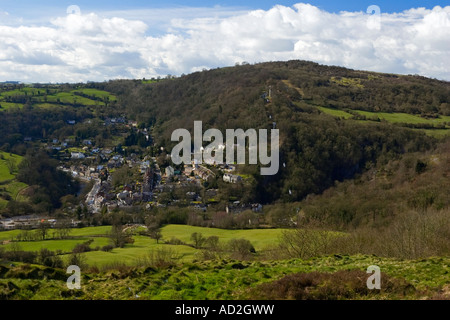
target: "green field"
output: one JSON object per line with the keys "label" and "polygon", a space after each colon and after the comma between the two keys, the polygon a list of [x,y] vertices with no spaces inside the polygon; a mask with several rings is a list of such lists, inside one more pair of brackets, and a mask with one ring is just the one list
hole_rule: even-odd
{"label": "green field", "polygon": [[[17,172],[17,166],[19,165],[23,158],[21,156],[0,151],[0,182],[3,181],[7,180],[14,179]],[[15,167],[12,173],[10,171],[8,167],[8,164],[9,160],[13,162]]]}
{"label": "green field", "polygon": [[345,119],[349,119],[354,115],[351,115],[351,114],[341,110],[334,109],[322,107],[317,107],[318,109],[324,113],[337,117]]}
{"label": "green field", "polygon": [[14,108],[19,108],[19,109],[23,108],[24,105],[19,103],[12,103],[8,102],[0,101],[0,107],[1,105],[0,111],[2,111]]}
{"label": "green field", "polygon": [[[441,124],[450,123],[450,116],[441,116],[438,118],[433,118],[429,119],[414,115],[403,113],[395,113],[375,112],[371,112],[359,110],[351,110],[353,112],[366,117],[368,119],[366,121],[373,121],[384,120],[391,123],[398,124],[424,124],[437,125]],[[353,115],[351,113],[341,110],[331,108],[321,107],[317,107],[321,112],[340,118],[348,120],[352,119]],[[420,130],[433,137],[440,138],[450,135],[450,126],[447,125],[447,129],[413,129],[416,130]]]}
{"label": "green field", "polygon": [[374,112],[370,112],[357,110],[353,110],[358,114],[366,116],[368,118],[377,118],[377,117],[381,120],[385,120],[389,122],[396,123],[422,124],[439,124],[447,122],[450,122],[450,116],[441,116],[440,118],[432,119],[427,119],[419,116],[403,113],[394,113]]}
{"label": "green field", "polygon": [[[276,244],[283,230],[279,229],[226,230],[220,229],[196,227],[181,225],[168,225],[162,228],[163,239],[157,244],[155,240],[148,237],[134,234],[133,238],[136,242],[127,245],[123,248],[115,248],[110,252],[96,251],[86,252],[87,264],[99,266],[116,262],[123,262],[131,265],[135,263],[137,259],[146,257],[152,250],[164,248],[173,250],[181,261],[192,261],[199,250],[187,245],[169,245],[163,243],[174,237],[188,244],[192,244],[190,237],[193,232],[201,233],[205,237],[214,236],[218,236],[221,243],[225,243],[232,239],[237,239],[241,238],[249,240],[258,252],[262,251],[269,246]],[[47,248],[52,251],[61,250],[65,253],[70,253],[76,245],[85,242],[90,239],[94,240],[90,248],[102,247],[110,243],[107,235],[112,228],[109,226],[72,229],[69,239],[61,240],[29,241],[24,241],[18,242],[22,251],[38,251],[43,248]],[[0,232],[0,241],[5,241],[14,239],[20,232],[19,230],[8,231]],[[2,246],[7,250],[11,248],[11,243]]]}
{"label": "green field", "polygon": [[[394,290],[388,289],[375,294],[354,291],[349,282],[342,285],[337,294],[349,299],[429,299],[440,293],[450,282],[449,268],[450,264],[449,258],[441,257],[413,260],[403,260],[363,255],[337,255],[325,256],[308,259],[238,261],[225,258],[206,261],[195,259],[198,250],[190,246],[163,244],[165,240],[175,237],[190,244],[190,235],[194,232],[202,233],[205,237],[217,235],[222,243],[234,238],[244,238],[250,240],[258,251],[276,243],[283,229],[253,230],[226,230],[178,225],[168,225],[162,228],[163,239],[158,245],[155,240],[145,236],[134,235],[134,243],[123,248],[115,248],[111,252],[95,251],[84,253],[87,265],[98,267],[97,271],[91,268],[83,270],[82,290],[76,292],[68,290],[65,284],[68,276],[63,269],[56,269],[34,265],[18,264],[0,266],[0,295],[9,299],[108,299],[118,300],[137,299],[155,299],[160,300],[187,299],[252,299],[261,284],[279,280],[289,274],[318,272],[329,274],[341,271],[359,270],[366,274],[366,269],[372,265],[379,266],[383,274],[382,281],[388,276],[396,281],[398,289]],[[110,230],[110,226],[73,229],[71,235],[72,239],[25,242],[18,242],[23,250],[38,250],[43,247],[53,250],[69,251],[78,243],[93,239],[91,247],[104,245],[108,243],[106,235]],[[172,250],[176,259],[171,267],[157,266],[144,261],[137,267],[138,259],[148,257],[149,252],[162,248]],[[0,242],[17,236],[21,230],[0,232]],[[329,286],[331,299],[334,285],[326,282],[311,290],[321,290],[322,286]],[[11,244],[0,245],[6,250]],[[352,281],[345,277],[344,281]],[[365,277],[362,283],[365,287]]]}
{"label": "green field", "polygon": [[[17,167],[24,158],[18,155],[0,152],[0,192],[7,193],[12,199],[16,199],[20,191],[28,186],[24,183],[20,182],[15,179],[17,172]],[[8,201],[1,197],[0,198],[0,209],[7,205]],[[14,163],[14,167],[12,173],[11,172],[7,162],[11,161]]]}
{"label": "green field", "polygon": [[74,90],[71,92],[81,92],[81,93],[95,98],[108,99],[111,101],[115,101],[117,100],[116,96],[106,91],[99,90],[95,89],[88,88],[85,88],[81,89]]}
{"label": "green field", "polygon": [[[0,102],[1,110],[7,110],[15,107],[22,108],[24,104],[10,102],[6,102],[8,98],[11,98],[21,96],[30,97],[33,105],[40,108],[50,109],[61,104],[78,104],[86,106],[94,106],[103,105],[105,100],[112,102],[117,101],[117,97],[114,95],[108,92],[100,90],[88,88],[81,88],[69,91],[70,92],[64,91],[58,88],[52,89],[41,89],[28,87],[17,89],[0,92]],[[82,94],[86,96],[80,96],[79,94]]]}

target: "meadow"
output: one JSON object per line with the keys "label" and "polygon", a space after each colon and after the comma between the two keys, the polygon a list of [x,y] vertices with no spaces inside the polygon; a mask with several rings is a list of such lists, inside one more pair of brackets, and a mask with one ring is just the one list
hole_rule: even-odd
{"label": "meadow", "polygon": [[[133,236],[134,244],[126,244],[124,248],[115,248],[109,252],[98,250],[85,253],[86,263],[91,266],[96,266],[100,267],[106,265],[120,262],[130,265],[136,264],[138,260],[147,257],[150,252],[159,249],[166,249],[174,252],[177,258],[182,261],[193,261],[200,250],[192,247],[191,234],[196,232],[201,234],[206,238],[212,236],[217,236],[220,243],[224,244],[232,239],[246,239],[250,241],[257,252],[261,252],[270,246],[277,243],[283,229],[260,229],[238,230],[229,230],[188,226],[184,225],[167,225],[160,229],[163,237],[159,242],[147,236],[139,235],[136,231]],[[111,230],[111,226],[100,226],[102,227],[73,228],[68,239],[52,239],[40,241],[28,241],[10,242],[0,247],[9,250],[18,244],[21,250],[26,251],[38,251],[45,247],[52,251],[60,250],[67,256],[77,244],[83,243],[89,240],[94,240],[89,246],[93,249],[99,249],[111,243],[108,234]],[[19,230],[13,230],[0,232],[0,243],[9,241],[15,239],[22,232]],[[178,245],[166,244],[173,238],[180,240],[186,245]],[[49,231],[50,237],[52,237],[52,230]]]}
{"label": "meadow", "polygon": [[[423,131],[428,135],[438,138],[444,137],[450,135],[450,116],[441,116],[438,118],[424,118],[417,115],[402,113],[371,112],[359,110],[350,110],[354,113],[366,117],[366,120],[357,120],[360,121],[379,121],[383,120],[395,124],[407,124],[418,125],[422,124],[429,125],[443,125],[447,124],[445,129],[413,129]],[[335,117],[347,120],[352,120],[353,116],[350,112],[336,109],[318,106],[317,108],[324,113]]]}
{"label": "meadow", "polygon": [[[20,182],[15,179],[17,172],[17,167],[23,159],[21,156],[4,152],[0,152],[0,194],[7,195],[13,199],[17,199],[19,192],[28,186],[24,183]],[[6,206],[8,202],[7,200],[0,196],[0,208]],[[10,166],[12,163],[13,164],[12,173]]]}
{"label": "meadow", "polygon": [[18,89],[6,90],[0,93],[0,111],[3,111],[14,108],[23,108],[24,103],[11,102],[11,99],[16,99],[21,98],[30,99],[33,106],[40,108],[49,109],[53,107],[60,107],[66,105],[72,105],[95,106],[104,105],[105,101],[113,102],[117,100],[116,96],[108,92],[90,88],[79,88],[64,92],[62,88],[44,89],[29,87],[24,87]]}

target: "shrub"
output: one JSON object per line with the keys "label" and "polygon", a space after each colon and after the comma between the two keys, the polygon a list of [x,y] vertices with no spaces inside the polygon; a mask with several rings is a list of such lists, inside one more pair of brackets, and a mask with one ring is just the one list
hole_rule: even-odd
{"label": "shrub", "polygon": [[78,266],[81,270],[85,270],[89,267],[87,263],[86,262],[86,257],[81,253],[72,253],[69,257],[68,261],[67,262],[67,266],[74,265]]}
{"label": "shrub", "polygon": [[179,260],[179,256],[171,249],[162,248],[158,248],[158,249],[150,251],[148,255],[145,257],[137,259],[137,264],[143,267],[160,268],[167,268],[175,265],[177,260]]}
{"label": "shrub", "polygon": [[203,245],[206,239],[205,240],[204,236],[200,233],[195,232],[191,234],[191,239],[194,243],[194,247],[197,248],[201,248]]}
{"label": "shrub", "polygon": [[186,245],[184,244],[186,243],[181,240],[175,237],[172,237],[171,239],[167,241],[167,244],[174,245]]}
{"label": "shrub", "polygon": [[369,290],[366,283],[369,275],[363,271],[359,270],[343,270],[333,273],[314,272],[308,273],[300,273],[288,275],[281,279],[273,282],[263,284],[255,288],[252,292],[253,299],[265,299],[274,300],[278,299],[285,300],[327,300],[354,299],[372,297],[376,297],[383,298],[383,294],[392,294],[400,297],[404,297],[415,293],[415,288],[410,284],[403,280],[391,278],[385,274],[381,274],[381,290]]}
{"label": "shrub", "polygon": [[107,252],[111,252],[114,248],[114,246],[112,245],[106,245],[102,247],[101,250]]}
{"label": "shrub", "polygon": [[92,250],[89,245],[90,244],[84,243],[80,244],[77,244],[72,251],[72,252],[78,254],[76,253],[81,253],[88,252]]}
{"label": "shrub", "polygon": [[231,252],[231,257],[234,259],[240,259],[245,260],[251,258],[252,254],[252,253],[256,253],[256,251],[254,247],[249,240],[243,239],[231,239],[228,243],[228,247]]}

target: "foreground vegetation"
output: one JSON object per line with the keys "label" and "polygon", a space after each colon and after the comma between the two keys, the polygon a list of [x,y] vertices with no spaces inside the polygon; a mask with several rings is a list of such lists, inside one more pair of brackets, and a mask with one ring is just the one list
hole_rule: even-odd
{"label": "foreground vegetation", "polygon": [[[69,290],[66,286],[67,275],[65,270],[28,265],[0,266],[0,299],[111,299],[115,300],[146,299],[166,300],[171,299],[194,299],[198,300],[211,299],[393,299],[449,299],[449,270],[450,260],[446,258],[432,258],[413,261],[406,261],[358,255],[354,256],[334,255],[305,260],[295,259],[280,261],[258,261],[252,262],[229,260],[217,260],[204,262],[175,264],[162,258],[149,260],[147,266],[137,267],[116,266],[116,270],[106,270],[94,273],[82,272],[81,290]],[[381,269],[382,290],[378,291],[367,290],[366,281],[369,275],[365,273],[367,266],[378,265]]]}

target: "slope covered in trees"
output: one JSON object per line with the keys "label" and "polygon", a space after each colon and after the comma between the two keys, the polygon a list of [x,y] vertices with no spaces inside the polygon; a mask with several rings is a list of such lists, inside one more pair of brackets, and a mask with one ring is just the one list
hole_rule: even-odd
{"label": "slope covered in trees", "polygon": [[345,121],[321,112],[316,106],[347,110],[364,110],[374,112],[400,112],[436,118],[450,114],[450,83],[414,76],[404,76],[357,71],[336,67],[329,67],[302,61],[290,61],[238,66],[194,73],[189,75],[149,84],[141,81],[113,81],[102,84],[97,84],[98,88],[113,92],[118,98],[124,112],[142,124],[154,125],[154,138],[157,146],[171,150],[175,143],[170,141],[171,133],[177,128],[186,128],[192,132],[194,120],[203,120],[203,129],[216,128],[223,132],[227,129],[271,128],[275,125],[280,131],[280,152],[281,164],[279,173],[275,176],[259,177],[259,168],[252,167],[240,168],[247,174],[253,174],[257,182],[253,189],[253,196],[256,201],[267,203],[278,200],[287,201],[298,201],[310,194],[320,193],[338,181],[349,179],[378,163],[385,163],[407,152],[422,152],[431,148],[437,141],[425,135],[423,131],[410,129],[390,124],[385,121],[369,122],[355,120]]}

